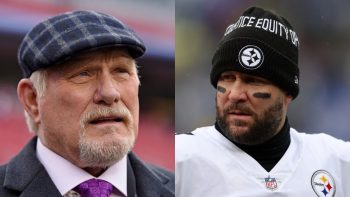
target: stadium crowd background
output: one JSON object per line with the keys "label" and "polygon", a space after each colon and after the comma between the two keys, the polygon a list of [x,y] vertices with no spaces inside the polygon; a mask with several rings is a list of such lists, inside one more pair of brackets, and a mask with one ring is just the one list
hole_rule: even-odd
{"label": "stadium crowd background", "polygon": [[174,170],[174,124],[175,108],[174,104],[175,84],[175,65],[174,61],[175,41],[175,0],[135,0],[131,1],[115,0],[33,0],[29,1],[17,0],[0,0],[0,106],[0,164],[5,163],[23,147],[32,135],[27,131],[23,115],[23,110],[17,98],[16,89],[17,84],[21,77],[21,72],[17,62],[17,50],[21,41],[26,33],[37,23],[53,15],[71,10],[86,9],[107,13],[120,19],[137,32],[144,41],[147,48],[146,54],[139,60],[141,80],[140,93],[140,118],[139,137],[134,150],[145,161],[152,162],[170,170]]}
{"label": "stadium crowd background", "polygon": [[350,15],[350,2],[343,0],[334,1],[322,0],[310,0],[276,1],[272,0],[256,1],[222,0],[218,1],[186,0],[176,0],[176,78],[176,97],[175,102],[176,106],[175,127],[178,133],[191,131],[200,126],[213,124],[215,119],[215,89],[210,85],[209,76],[211,65],[211,59],[217,44],[228,25],[234,23],[243,11],[250,6],[257,5],[275,11],[288,19],[297,32],[301,46],[300,50],[299,67],[301,71],[300,84],[300,95],[290,104],[288,116],[291,126],[302,132],[315,133],[324,132],[345,140],[350,141],[350,25],[349,21]]}

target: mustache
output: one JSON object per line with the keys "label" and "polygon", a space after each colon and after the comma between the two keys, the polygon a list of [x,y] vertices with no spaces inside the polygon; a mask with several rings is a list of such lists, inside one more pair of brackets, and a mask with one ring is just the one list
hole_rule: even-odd
{"label": "mustache", "polygon": [[112,107],[114,108],[100,106],[84,113],[82,116],[80,123],[83,128],[92,121],[100,118],[107,117],[117,117],[127,124],[128,126],[132,120],[132,116],[130,112],[126,107],[126,106],[120,104],[116,107]]}
{"label": "mustache", "polygon": [[251,114],[255,115],[256,113],[250,108],[243,103],[238,102],[236,103],[232,103],[223,110],[224,114],[228,114],[232,111],[237,110],[241,111],[242,113]]}

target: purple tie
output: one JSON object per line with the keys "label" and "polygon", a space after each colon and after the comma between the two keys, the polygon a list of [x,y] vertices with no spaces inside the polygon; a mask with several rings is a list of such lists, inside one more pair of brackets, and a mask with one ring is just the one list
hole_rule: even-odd
{"label": "purple tie", "polygon": [[106,181],[98,179],[90,179],[80,184],[76,187],[76,191],[82,196],[80,197],[109,197],[112,192],[113,188],[112,184]]}

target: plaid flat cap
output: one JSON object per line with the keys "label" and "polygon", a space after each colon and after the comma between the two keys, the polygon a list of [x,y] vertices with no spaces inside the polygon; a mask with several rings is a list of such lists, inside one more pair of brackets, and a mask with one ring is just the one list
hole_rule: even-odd
{"label": "plaid flat cap", "polygon": [[122,47],[128,49],[132,57],[135,58],[142,56],[145,51],[145,47],[143,41],[138,37],[134,31],[117,19],[111,16],[93,11],[74,11],[61,14],[48,19],[38,24],[29,32],[25,36],[18,50],[18,62],[25,78],[30,77],[33,72],[41,68],[45,68],[65,61],[83,51],[87,51],[105,47]]}

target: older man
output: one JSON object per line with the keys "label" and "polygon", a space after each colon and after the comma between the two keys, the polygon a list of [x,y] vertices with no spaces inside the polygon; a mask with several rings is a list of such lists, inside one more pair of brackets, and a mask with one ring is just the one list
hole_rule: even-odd
{"label": "older man", "polygon": [[140,83],[135,58],[140,57],[145,52],[145,47],[141,39],[130,29],[120,21],[110,16],[92,11],[75,11],[59,15],[42,22],[33,28],[25,37],[18,51],[18,58],[24,77],[19,83],[17,91],[20,100],[24,108],[29,128],[37,134],[20,153],[6,165],[0,167],[0,196],[137,196],[174,196],[174,175],[160,168],[144,164],[131,151],[137,137],[138,131],[139,106],[138,93]]}

